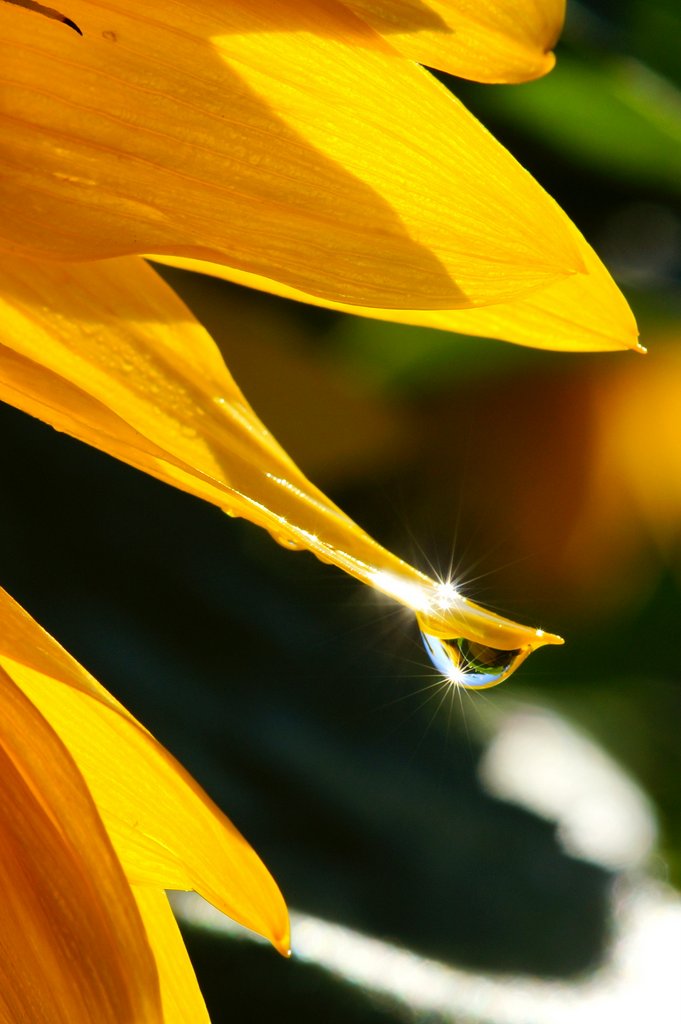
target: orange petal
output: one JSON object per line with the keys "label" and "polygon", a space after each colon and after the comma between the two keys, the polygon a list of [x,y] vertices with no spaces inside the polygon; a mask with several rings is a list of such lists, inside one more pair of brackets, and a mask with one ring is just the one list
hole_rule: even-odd
{"label": "orange petal", "polygon": [[195,889],[222,911],[271,940],[283,953],[289,951],[288,916],[278,888],[253,850],[197,784],[159,743],[102,687],[19,607],[4,591],[0,590],[0,666],[41,712],[68,749],[86,781],[129,881],[158,888]]}
{"label": "orange petal", "polygon": [[119,1024],[123,1021],[162,1022],[158,977],[146,933],[128,884],[82,776],[57,735],[0,665],[0,884],[3,893],[0,903],[0,1018],[4,1021],[26,1021]]}
{"label": "orange petal", "polygon": [[463,635],[477,642],[506,650],[558,641],[494,615],[414,569],[377,544],[307,480],[256,417],[226,369],[214,342],[182,303],[143,260],[131,257],[97,264],[63,265],[0,261],[0,339],[0,397],[131,464],[268,529],[284,546],[307,549],[413,609],[429,632],[446,637]]}
{"label": "orange petal", "polygon": [[4,3],[0,7],[0,77],[3,93],[0,211],[0,251],[35,258],[81,260],[144,252],[204,258],[273,279],[327,299],[390,308],[466,308],[504,300],[584,269],[566,217],[536,183],[443,86],[410,61],[400,59],[369,26],[338,3],[303,0],[281,6],[268,1],[185,0],[183,4],[121,3],[113,7],[88,0],[71,0],[68,12],[85,33],[82,39],[56,23]]}
{"label": "orange petal", "polygon": [[397,49],[406,56],[423,64],[462,77],[484,82],[520,82],[540,77],[552,69],[556,60],[551,51],[561,31],[565,13],[565,0],[476,0],[475,4],[467,0],[346,0],[347,5],[363,17]]}

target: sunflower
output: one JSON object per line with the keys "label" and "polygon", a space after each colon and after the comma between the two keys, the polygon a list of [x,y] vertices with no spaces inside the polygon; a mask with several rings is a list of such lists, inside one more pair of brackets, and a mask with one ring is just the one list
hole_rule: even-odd
{"label": "sunflower", "polygon": [[[25,0],[0,0],[0,65],[3,131],[0,158],[0,398],[156,477],[263,527],[290,548],[305,548],[407,606],[418,617],[430,654],[448,677],[465,684],[472,664],[483,686],[504,679],[531,650],[560,638],[506,620],[466,600],[449,580],[433,580],[382,548],[309,482],[260,422],[230,376],[211,338],[154,270],[149,258],[335,309],[542,347],[580,351],[637,348],[637,330],[628,306],[599,259],[557,205],[422,64],[485,81],[517,82],[549,71],[564,11],[560,0],[496,0],[473,7],[463,0],[297,0],[289,5],[263,0],[70,0],[64,12]],[[41,931],[34,948],[50,950],[35,990],[42,1001],[33,1019],[79,1020],[77,987],[90,986],[81,1006],[106,1006],[86,1019],[173,1019],[176,970],[168,962],[181,949],[160,889],[195,888],[282,948],[287,944],[284,910],[275,886],[243,841],[132,718],[5,596],[0,603],[6,734],[14,730],[27,741],[18,753],[7,738],[6,756],[23,782],[0,827],[13,836],[8,862],[44,869],[31,847],[31,831],[16,826],[24,800],[64,869],[54,902],[68,929],[35,908],[49,880],[27,875],[18,895]],[[90,925],[78,935],[74,890],[76,875],[83,878]],[[225,846],[221,863],[231,894],[209,872],[208,841]],[[29,989],[35,958],[22,946],[22,982],[17,1000]],[[60,973],[65,1008],[52,1015],[47,996]],[[176,833],[155,806],[159,786],[165,784]],[[66,805],[67,788],[92,825],[87,834]],[[60,766],[50,779],[45,750]],[[127,1006],[114,1004],[119,985]],[[128,758],[122,779],[113,768]]]}

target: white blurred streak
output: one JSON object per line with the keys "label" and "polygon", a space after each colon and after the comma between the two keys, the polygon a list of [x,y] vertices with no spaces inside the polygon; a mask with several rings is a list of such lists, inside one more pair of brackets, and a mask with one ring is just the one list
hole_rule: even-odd
{"label": "white blurred streak", "polygon": [[[477,972],[456,968],[307,914],[291,913],[294,959],[327,969],[337,979],[362,988],[369,997],[388,1004],[404,1021],[440,1021],[447,1024],[637,1024],[652,1018],[656,1024],[681,1024],[681,898],[672,888],[644,876],[643,865],[655,841],[655,821],[649,802],[632,780],[597,746],[558,717],[540,709],[507,716],[486,751],[480,769],[484,783],[495,795],[521,804],[558,823],[560,837],[569,852],[623,873],[613,887],[613,939],[607,958],[592,974],[571,982]],[[224,917],[194,894],[173,894],[173,904],[180,919],[191,925],[244,940],[264,941]]]}
{"label": "white blurred streak", "polygon": [[637,868],[646,862],[655,844],[656,828],[653,807],[635,782],[606,754],[589,739],[556,715],[544,710],[532,709],[506,717],[480,762],[479,775],[488,792],[507,801],[519,804],[558,824],[558,837],[568,853],[614,870]]}
{"label": "white blurred streak", "polygon": [[[343,927],[305,914],[292,913],[293,958],[322,967],[347,983],[360,986],[371,996],[392,1004],[397,1014],[411,1020],[439,1018],[445,1024],[640,1024],[652,1016],[656,1024],[678,1024],[681,1019],[681,975],[678,969],[681,946],[681,899],[667,887],[652,882],[631,887],[618,898],[615,910],[616,934],[609,960],[589,978],[575,983],[543,981],[529,977],[502,976],[461,970],[425,958]],[[255,938],[193,894],[174,894],[173,901],[178,916],[188,924],[241,939]]]}

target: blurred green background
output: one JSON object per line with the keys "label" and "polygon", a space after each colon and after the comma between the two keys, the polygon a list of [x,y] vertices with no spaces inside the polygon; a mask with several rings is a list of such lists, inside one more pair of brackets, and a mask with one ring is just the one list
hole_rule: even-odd
{"label": "blurred green background", "polygon": [[[429,572],[453,573],[469,595],[513,617],[562,633],[569,643],[534,656],[506,686],[474,696],[445,694],[435,682],[414,626],[401,611],[308,555],[283,551],[267,536],[8,409],[0,409],[3,586],[146,723],[198,778],[254,845],[278,880],[291,907],[462,969],[580,983],[609,959],[616,922],[618,885],[633,872],[566,853],[554,821],[490,794],[479,780],[479,759],[504,716],[548,707],[598,741],[651,797],[660,830],[655,853],[635,871],[681,885],[679,525],[681,521],[681,9],[676,0],[571,3],[556,70],[545,80],[516,88],[446,82],[566,209],[618,278],[635,309],[649,354],[565,355],[344,317],[176,272],[163,272],[220,344],[230,369],[257,412],[308,475],[382,543]],[[189,927],[187,939],[215,1024],[224,1021],[392,1021],[410,1012],[303,960],[285,963],[267,949]],[[475,1020],[507,1020],[504,1010],[481,1009]],[[526,1020],[553,1021],[541,1008]]]}

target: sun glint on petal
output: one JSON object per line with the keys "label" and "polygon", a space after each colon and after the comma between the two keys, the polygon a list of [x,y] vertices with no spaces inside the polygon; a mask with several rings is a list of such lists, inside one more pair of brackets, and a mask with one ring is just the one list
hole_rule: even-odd
{"label": "sun glint on petal", "polygon": [[340,3],[198,0],[169,5],[148,0],[111,6],[87,0],[74,0],[70,10],[86,38],[20,8],[0,3],[0,83],[3,93],[0,210],[0,251],[32,258],[82,260],[145,252],[203,258],[265,277],[333,301],[390,308],[467,308],[502,301],[584,270],[567,218],[532,178],[432,76],[399,55],[367,24]]}

